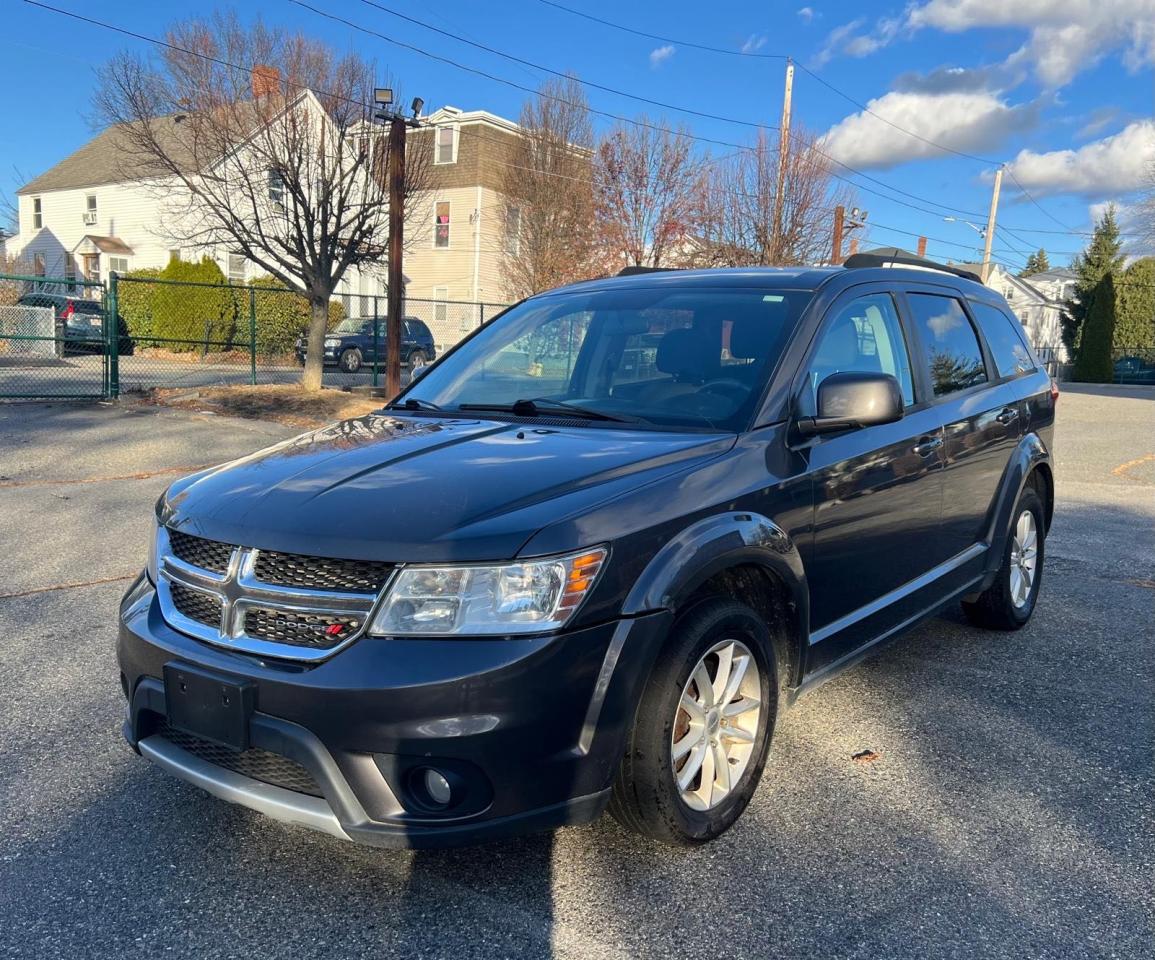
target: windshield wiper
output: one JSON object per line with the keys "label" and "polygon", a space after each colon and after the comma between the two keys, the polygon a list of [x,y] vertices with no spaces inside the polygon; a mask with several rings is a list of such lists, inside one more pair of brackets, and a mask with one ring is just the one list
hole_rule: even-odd
{"label": "windshield wiper", "polygon": [[584,419],[628,423],[639,423],[646,422],[641,418],[607,413],[580,406],[569,402],[546,397],[517,399],[513,404],[486,404],[476,403],[459,405],[458,409],[465,410],[505,412],[518,416],[533,417],[542,413],[541,407],[552,408],[562,415]]}
{"label": "windshield wiper", "polygon": [[410,397],[399,403],[390,404],[390,409],[424,410],[437,411],[443,410],[440,406],[430,401],[414,397]]}

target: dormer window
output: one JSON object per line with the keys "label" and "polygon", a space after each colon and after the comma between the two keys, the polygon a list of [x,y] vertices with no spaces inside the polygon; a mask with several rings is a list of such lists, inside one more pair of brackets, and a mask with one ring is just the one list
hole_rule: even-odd
{"label": "dormer window", "polygon": [[458,134],[458,128],[451,126],[440,126],[435,129],[435,164],[452,164],[457,162]]}

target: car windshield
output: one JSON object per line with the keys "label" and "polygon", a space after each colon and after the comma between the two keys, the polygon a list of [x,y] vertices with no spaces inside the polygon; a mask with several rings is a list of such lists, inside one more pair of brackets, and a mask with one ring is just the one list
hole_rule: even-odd
{"label": "car windshield", "polygon": [[354,334],[359,333],[363,324],[367,324],[369,321],[355,318],[347,318],[340,322],[333,332],[337,334]]}
{"label": "car windshield", "polygon": [[707,428],[737,432],[749,422],[765,381],[812,292],[789,290],[672,289],[667,287],[561,293],[528,301],[506,312],[428,371],[398,400],[401,406],[448,411],[493,410],[523,415],[570,416],[670,428]]}

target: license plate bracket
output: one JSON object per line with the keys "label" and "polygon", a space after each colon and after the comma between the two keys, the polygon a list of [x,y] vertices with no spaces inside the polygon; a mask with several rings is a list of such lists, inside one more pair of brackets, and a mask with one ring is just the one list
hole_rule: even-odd
{"label": "license plate bracket", "polygon": [[238,751],[243,751],[249,748],[249,722],[255,707],[256,685],[251,681],[232,678],[188,664],[175,661],[164,665],[163,671],[168,721],[173,727]]}

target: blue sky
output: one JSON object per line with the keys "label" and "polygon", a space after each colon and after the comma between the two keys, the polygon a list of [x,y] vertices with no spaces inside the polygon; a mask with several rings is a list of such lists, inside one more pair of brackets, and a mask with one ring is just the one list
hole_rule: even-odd
{"label": "blue sky", "polygon": [[[500,2],[380,0],[381,5],[553,69],[574,71],[581,79],[746,123],[778,124],[784,66],[782,60],[722,55],[685,46],[684,40],[735,51],[791,55],[799,65],[794,88],[794,122],[827,137],[826,150],[873,181],[838,168],[858,185],[857,203],[869,211],[870,243],[914,247],[916,233],[930,236],[930,256],[971,260],[978,237],[960,220],[985,220],[994,161],[1009,162],[999,220],[1009,228],[996,243],[1000,260],[1018,266],[1027,250],[1043,245],[1060,264],[1084,242],[1078,234],[1107,200],[1121,203],[1124,227],[1155,152],[1155,124],[1152,120],[1155,0],[914,0],[910,2],[793,2],[557,0],[595,16],[673,39],[671,44],[614,30],[536,0],[504,0]],[[39,174],[92,135],[90,100],[96,67],[119,48],[148,45],[15,0],[2,0],[7,27],[1,39],[7,78],[23,77],[29,86],[0,99],[4,149],[0,157],[0,190],[9,195],[21,178]],[[287,0],[232,3],[244,17],[257,15],[372,57],[408,95],[421,94],[430,110],[445,103],[516,117],[527,94],[330,21]],[[308,0],[319,8],[406,43],[532,88],[547,75],[410,24],[358,0]],[[190,9],[187,4],[47,0],[55,5],[153,36]],[[698,136],[736,143],[749,142],[750,126],[665,111],[597,90],[589,90],[591,105],[606,112],[685,121]],[[880,116],[918,135],[913,137],[875,118],[812,76],[803,67]],[[942,151],[927,139],[974,158]]]}

